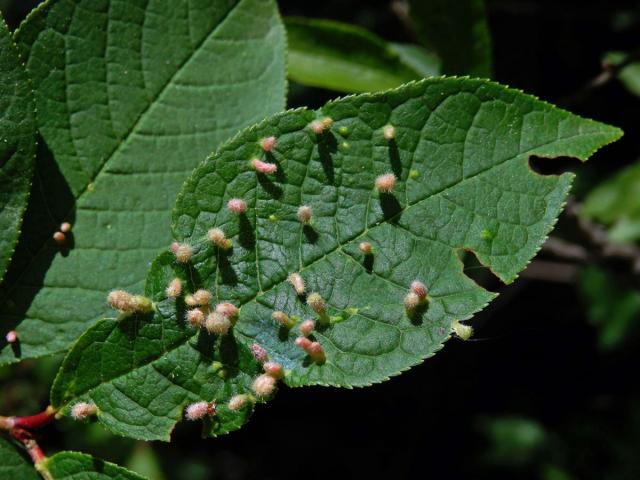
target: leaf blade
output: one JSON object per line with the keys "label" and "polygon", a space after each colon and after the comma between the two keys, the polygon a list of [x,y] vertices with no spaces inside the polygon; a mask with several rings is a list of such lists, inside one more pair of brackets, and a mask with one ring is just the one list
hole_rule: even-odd
{"label": "leaf blade", "polygon": [[10,33],[3,19],[0,18],[0,91],[2,95],[2,104],[0,122],[0,281],[2,281],[15,249],[29,196],[34,167],[36,136],[35,109],[29,80]]}
{"label": "leaf blade", "polygon": [[105,480],[109,479],[120,480],[145,480],[145,478],[131,471],[112,463],[104,461],[90,455],[77,452],[65,451],[54,455],[43,462],[43,467],[47,469],[53,480],[71,480],[79,477],[94,480]]}

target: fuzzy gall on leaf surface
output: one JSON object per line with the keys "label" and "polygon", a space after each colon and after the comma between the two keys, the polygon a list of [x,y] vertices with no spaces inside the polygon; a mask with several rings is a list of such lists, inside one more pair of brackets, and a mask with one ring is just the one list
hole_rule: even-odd
{"label": "fuzzy gall on leaf surface", "polygon": [[0,229],[0,282],[3,278],[18,240],[23,217],[27,204],[33,174],[36,145],[36,127],[35,112],[31,87],[16,47],[4,21],[0,16]]}
{"label": "fuzzy gall on leaf surface", "polygon": [[40,475],[38,474],[28,458],[17,446],[0,436],[0,478],[6,479],[27,480],[40,480]]}
{"label": "fuzzy gall on leaf surface", "polygon": [[[44,172],[33,201],[41,213],[25,224],[25,241],[21,243],[22,261],[9,271],[3,291],[2,333],[16,328],[21,342],[19,351],[0,343],[0,364],[65,350],[92,322],[106,313],[105,294],[115,285],[141,291],[149,263],[170,240],[167,227],[176,193],[189,173],[215,147],[242,128],[284,108],[285,77],[284,58],[284,28],[273,0],[50,0],[34,11],[15,34],[35,85],[40,131],[50,151],[39,156],[38,170]],[[52,242],[51,236],[62,222],[72,223],[72,230],[61,243]]]}
{"label": "fuzzy gall on leaf surface", "polygon": [[46,469],[50,474],[53,480],[74,480],[78,479],[89,480],[146,480],[145,478],[125,468],[119,466],[112,463],[103,461],[92,456],[76,452],[65,451],[58,453],[44,461],[42,467]]}
{"label": "fuzzy gall on leaf surface", "polygon": [[[333,101],[316,111],[300,109],[280,113],[238,134],[196,169],[183,188],[174,211],[173,231],[176,240],[193,247],[189,263],[178,263],[169,251],[157,259],[147,280],[147,293],[156,303],[156,314],[101,321],[81,337],[66,357],[52,391],[52,405],[63,410],[77,401],[88,400],[98,404],[98,419],[113,431],[138,438],[167,439],[186,406],[196,400],[218,400],[220,414],[204,421],[205,434],[222,433],[239,427],[250,412],[232,412],[223,405],[236,393],[250,393],[249,384],[261,367],[246,351],[251,350],[261,363],[266,357],[284,367],[284,382],[291,387],[316,384],[352,387],[384,381],[433,355],[461,324],[495,297],[465,276],[458,254],[463,250],[474,250],[480,262],[509,284],[534,256],[553,226],[565,200],[574,175],[540,176],[529,169],[529,156],[570,156],[586,160],[595,150],[621,137],[619,129],[584,119],[522,93],[491,82],[464,78],[433,78],[376,94],[363,94]],[[241,308],[238,321],[228,335],[220,337],[186,325],[185,295],[206,288],[213,297],[211,304],[230,302]],[[164,291],[174,277],[183,279],[182,297],[168,298]],[[228,201],[235,198],[246,202],[242,214],[228,207]]]}

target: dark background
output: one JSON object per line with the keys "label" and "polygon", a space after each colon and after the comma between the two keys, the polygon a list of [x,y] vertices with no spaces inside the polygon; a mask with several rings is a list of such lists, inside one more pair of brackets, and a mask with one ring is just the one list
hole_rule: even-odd
{"label": "dark background", "polygon": [[[383,384],[364,389],[346,390],[319,388],[292,389],[284,387],[268,406],[260,406],[250,422],[238,432],[216,439],[200,440],[196,425],[179,424],[171,444],[154,443],[151,447],[109,435],[96,425],[77,426],[65,421],[46,429],[41,443],[48,454],[71,447],[122,464],[139,461],[159,464],[158,479],[242,479],[417,478],[452,479],[640,479],[640,388],[636,377],[640,363],[640,329],[630,329],[623,342],[605,351],[599,343],[599,330],[588,321],[588,303],[573,281],[553,281],[524,277],[511,286],[499,285],[470,265],[469,273],[478,274],[482,283],[504,294],[475,320],[476,340],[467,342],[452,339],[436,357]],[[611,50],[632,51],[640,48],[640,1],[533,1],[488,0],[488,14],[493,39],[495,79],[582,114],[623,128],[627,134],[621,141],[601,151],[588,165],[578,168],[577,196],[601,179],[638,158],[640,103],[615,80],[598,89],[583,92],[584,85],[601,71],[602,55]],[[385,1],[326,0],[319,2],[279,1],[283,14],[337,19],[365,26],[387,40],[414,41]],[[32,413],[46,405],[48,388],[59,358],[0,369],[0,412]],[[290,106],[318,106],[339,94],[292,84]],[[8,22],[13,29],[36,2],[27,0],[0,1]],[[626,287],[630,281],[613,266],[603,266]],[[570,219],[561,220],[560,234],[574,236]]]}

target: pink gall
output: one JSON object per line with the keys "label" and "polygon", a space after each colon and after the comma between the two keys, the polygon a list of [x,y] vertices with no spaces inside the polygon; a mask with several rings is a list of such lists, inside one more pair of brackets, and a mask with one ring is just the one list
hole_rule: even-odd
{"label": "pink gall", "polygon": [[272,314],[272,319],[284,327],[289,329],[293,327],[295,323],[287,314],[281,311],[274,311]]}
{"label": "pink gall", "polygon": [[324,349],[320,343],[316,341],[317,342],[312,342],[306,350],[310,357],[317,363],[323,363],[326,359]]}
{"label": "pink gall", "polygon": [[232,396],[228,403],[228,408],[231,410],[236,411],[241,409],[249,403],[250,399],[248,395],[244,394],[240,394]]}
{"label": "pink gall", "polygon": [[298,296],[304,295],[305,291],[305,284],[303,279],[300,274],[296,273],[291,273],[288,278],[288,282],[292,285]]}
{"label": "pink gall", "polygon": [[421,301],[422,301],[426,300],[428,292],[426,286],[421,282],[417,280],[416,280],[411,283],[411,285],[410,290],[418,296]]}
{"label": "pink gall", "polygon": [[413,313],[420,306],[421,302],[420,298],[417,294],[413,292],[409,292],[404,299],[404,304],[405,308],[409,313]]}
{"label": "pink gall", "polygon": [[223,230],[219,228],[212,228],[207,232],[207,236],[210,242],[211,242],[217,247],[222,250],[228,250],[233,246],[230,240],[226,238],[225,234]]}
{"label": "pink gall", "polygon": [[212,293],[204,289],[200,289],[193,293],[194,294],[187,295],[185,299],[185,303],[189,306],[193,307],[194,306],[208,306],[212,298]]}
{"label": "pink gall", "polygon": [[200,327],[204,325],[205,320],[205,316],[204,312],[200,309],[191,309],[187,311],[187,321],[191,326],[196,327]]}
{"label": "pink gall", "polygon": [[373,252],[373,247],[371,243],[367,242],[362,242],[359,244],[359,248],[362,253],[366,255],[371,255]]}
{"label": "pink gall", "polygon": [[170,282],[165,291],[167,297],[170,298],[176,298],[181,295],[182,289],[182,283],[180,279],[179,278],[175,278]]}
{"label": "pink gall", "polygon": [[300,328],[300,332],[303,336],[307,337],[308,336],[314,331],[315,327],[315,322],[312,320],[306,320],[301,323]]}
{"label": "pink gall", "polygon": [[389,173],[378,176],[375,181],[375,185],[377,190],[382,193],[392,193],[395,187],[396,183],[396,176],[392,173]]}
{"label": "pink gall", "polygon": [[254,159],[250,162],[252,167],[256,172],[264,174],[273,174],[277,172],[277,165],[272,163],[268,163],[258,159]]}
{"label": "pink gall", "polygon": [[8,342],[6,343],[12,344],[16,342],[18,338],[17,332],[15,330],[11,330],[6,334],[5,339]]}
{"label": "pink gall", "polygon": [[208,315],[205,322],[205,326],[208,331],[213,334],[222,336],[228,333],[232,326],[231,322],[229,318],[219,313],[214,311]]}
{"label": "pink gall", "polygon": [[251,351],[254,357],[259,363],[263,363],[267,361],[268,359],[268,352],[260,345],[256,343],[253,343],[250,348]]}
{"label": "pink gall", "polygon": [[[193,255],[193,249],[191,245],[184,243],[176,245],[174,252],[175,256],[178,263],[184,264],[188,263],[191,259]],[[172,249],[173,251],[173,244]]]}
{"label": "pink gall", "polygon": [[94,404],[90,404],[86,402],[78,402],[72,406],[71,411],[71,415],[74,420],[83,420],[97,413],[97,406]]}
{"label": "pink gall", "polygon": [[309,348],[312,343],[312,341],[305,337],[299,337],[295,339],[295,344],[306,352],[307,352]]}
{"label": "pink gall", "polygon": [[284,371],[283,367],[280,363],[269,361],[271,362],[265,362],[263,365],[264,372],[268,375],[276,379],[281,379],[284,375]]}
{"label": "pink gall", "polygon": [[236,320],[239,315],[239,308],[232,304],[227,302],[223,302],[216,305],[215,311],[223,315],[232,320]]}
{"label": "pink gall", "polygon": [[312,208],[306,205],[304,205],[299,207],[297,212],[297,216],[299,220],[302,224],[306,225],[310,224],[310,223],[312,219]]}
{"label": "pink gall", "polygon": [[272,136],[264,138],[260,141],[260,145],[263,151],[268,152],[272,151],[277,145],[277,141],[276,137]]}
{"label": "pink gall", "polygon": [[109,293],[107,297],[107,301],[110,306],[115,309],[121,311],[130,311],[132,303],[132,295],[125,291],[121,290],[114,290]]}
{"label": "pink gall", "polygon": [[186,407],[185,412],[185,417],[189,420],[193,421],[200,420],[207,416],[211,417],[216,414],[216,406],[214,402],[199,401],[191,404]]}
{"label": "pink gall", "polygon": [[241,199],[237,198],[232,198],[227,202],[227,207],[232,213],[240,215],[245,213],[247,209],[247,205],[245,201]]}
{"label": "pink gall", "polygon": [[60,232],[64,233],[68,233],[71,231],[72,227],[70,223],[68,222],[63,222],[60,226],[59,228]]}
{"label": "pink gall", "polygon": [[257,396],[262,397],[267,397],[271,396],[274,392],[276,387],[276,379],[271,376],[267,374],[260,374],[254,381],[252,385],[252,389]]}
{"label": "pink gall", "polygon": [[63,232],[59,231],[56,231],[53,235],[53,239],[56,243],[60,244],[64,244],[66,241],[66,236]]}

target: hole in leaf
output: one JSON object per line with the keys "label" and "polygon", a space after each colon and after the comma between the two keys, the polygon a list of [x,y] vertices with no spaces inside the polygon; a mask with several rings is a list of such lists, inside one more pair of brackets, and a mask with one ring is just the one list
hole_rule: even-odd
{"label": "hole in leaf", "polygon": [[549,158],[532,155],[529,158],[529,165],[532,170],[537,173],[544,176],[557,175],[568,172],[574,172],[583,164],[579,159],[571,157],[561,157]]}
{"label": "hole in leaf", "polygon": [[466,275],[477,284],[483,288],[489,291],[495,292],[501,289],[505,285],[499,277],[489,268],[483,265],[479,260],[475,251],[468,249],[462,249],[457,253],[464,266],[463,270]]}

